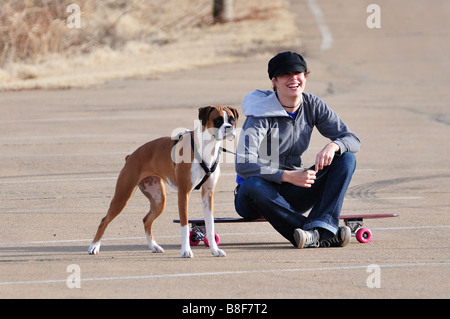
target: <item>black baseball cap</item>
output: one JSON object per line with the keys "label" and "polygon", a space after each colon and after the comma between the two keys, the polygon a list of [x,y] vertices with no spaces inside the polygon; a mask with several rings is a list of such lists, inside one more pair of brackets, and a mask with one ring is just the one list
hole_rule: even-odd
{"label": "black baseball cap", "polygon": [[269,61],[268,66],[268,73],[270,79],[279,75],[287,72],[294,71],[301,73],[302,72],[307,72],[307,66],[306,62],[300,54],[289,51],[279,53]]}

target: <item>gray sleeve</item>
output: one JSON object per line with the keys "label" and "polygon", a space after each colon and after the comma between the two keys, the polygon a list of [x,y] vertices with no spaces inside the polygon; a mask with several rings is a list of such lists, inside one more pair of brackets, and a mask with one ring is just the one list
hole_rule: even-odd
{"label": "gray sleeve", "polygon": [[263,118],[247,117],[240,134],[237,149],[237,154],[235,162],[235,170],[241,177],[246,178],[257,176],[272,182],[281,183],[281,178],[284,172],[284,171],[276,167],[271,167],[268,163],[264,164],[261,159],[266,156],[259,154],[265,150],[265,140],[268,130],[268,126],[267,119]]}
{"label": "gray sleeve", "polygon": [[315,124],[320,133],[334,142],[340,147],[339,155],[345,152],[350,152],[355,153],[359,151],[360,147],[360,139],[352,132],[341,118],[329,107],[320,99],[316,97],[314,101],[315,107],[314,107],[316,114],[316,122]]}

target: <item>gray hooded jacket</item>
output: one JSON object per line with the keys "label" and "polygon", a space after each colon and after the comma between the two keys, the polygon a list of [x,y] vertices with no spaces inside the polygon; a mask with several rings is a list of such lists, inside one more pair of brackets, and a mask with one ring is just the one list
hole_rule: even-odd
{"label": "gray hooded jacket", "polygon": [[258,90],[246,95],[241,106],[246,117],[238,143],[235,169],[238,175],[237,181],[253,176],[259,176],[269,181],[280,183],[285,169],[303,169],[301,155],[306,151],[309,145],[314,125],[323,136],[330,139],[338,145],[340,149],[339,155],[345,152],[357,152],[360,147],[360,142],[356,135],[352,133],[340,117],[318,97],[307,93],[302,93],[302,103],[294,120],[286,111],[280,103],[275,92]]}

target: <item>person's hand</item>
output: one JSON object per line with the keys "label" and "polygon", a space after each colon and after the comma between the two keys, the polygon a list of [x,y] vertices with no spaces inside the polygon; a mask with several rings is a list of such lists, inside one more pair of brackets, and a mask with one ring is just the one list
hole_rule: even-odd
{"label": "person's hand", "polygon": [[281,181],[283,182],[287,182],[301,187],[310,188],[314,182],[316,178],[316,172],[312,170],[295,170],[293,171],[284,171]]}
{"label": "person's hand", "polygon": [[332,142],[328,144],[317,154],[315,164],[315,172],[317,172],[327,166],[331,165],[331,163],[335,155],[335,153],[339,151],[339,147],[336,143]]}

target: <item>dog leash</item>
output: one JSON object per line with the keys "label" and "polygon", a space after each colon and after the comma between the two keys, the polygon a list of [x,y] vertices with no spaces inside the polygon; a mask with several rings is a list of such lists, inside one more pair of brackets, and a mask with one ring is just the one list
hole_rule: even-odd
{"label": "dog leash", "polygon": [[213,165],[212,165],[210,169],[203,160],[201,156],[198,152],[195,146],[193,135],[193,131],[186,131],[178,134],[175,139],[174,144],[172,148],[172,158],[174,158],[175,152],[175,146],[180,140],[182,136],[186,134],[190,134],[191,138],[191,147],[194,154],[194,158],[198,161],[205,173],[205,175],[198,185],[193,188],[198,191],[201,187],[215,170],[216,170],[217,167],[219,162],[220,154],[224,148],[220,148],[219,151],[217,158]]}
{"label": "dog leash", "polygon": [[[235,152],[229,150],[220,146],[219,150],[218,155],[215,162],[210,168],[206,165],[201,156],[196,149],[193,136],[193,131],[187,131],[181,133],[176,137],[178,137],[175,141],[174,146],[178,143],[182,135],[190,133],[191,139],[191,147],[193,151],[195,159],[197,160],[204,171],[205,175],[198,185],[194,189],[198,191],[201,187],[216,169],[219,162],[221,151],[235,155],[237,157],[244,157],[241,155],[239,155]],[[288,170],[295,170],[295,168],[286,166],[278,163],[274,163],[281,169]],[[316,181],[317,180],[324,176],[328,169],[328,166],[320,171],[321,173],[316,177]],[[303,170],[314,170],[314,165],[309,168]],[[265,162],[260,164],[267,165]],[[172,148],[174,152],[175,147]]]}
{"label": "dog leash", "polygon": [[[318,180],[325,175],[325,174],[328,170],[329,166],[325,167],[319,171],[317,177],[316,175],[316,180]],[[278,168],[291,171],[294,170],[298,170],[295,168],[286,166],[278,163],[273,163],[276,164]],[[239,155],[235,152],[228,150],[222,147],[221,146],[222,151],[228,153],[235,155],[236,157],[245,158],[245,156]],[[315,165],[310,166],[312,167],[305,169],[304,167],[303,170],[315,170]],[[267,163],[264,163],[260,162],[261,163],[259,164],[271,166]]]}

